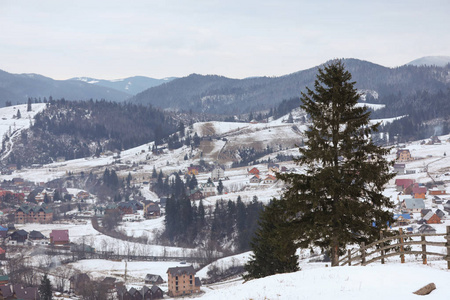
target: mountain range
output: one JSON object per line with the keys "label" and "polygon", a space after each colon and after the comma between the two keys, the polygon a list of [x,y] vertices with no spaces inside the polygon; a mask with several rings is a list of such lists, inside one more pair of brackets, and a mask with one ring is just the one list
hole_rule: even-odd
{"label": "mountain range", "polygon": [[[203,75],[193,74],[146,90],[129,99],[132,103],[149,104],[167,110],[200,112],[215,114],[242,114],[270,109],[276,106],[283,100],[302,96],[300,92],[306,92],[306,86],[313,89],[318,67],[309,69],[278,77],[261,77],[242,79],[232,79],[215,75]],[[401,98],[409,97],[419,91],[426,91],[433,93],[447,89],[450,85],[450,65],[443,67],[406,65],[395,68],[389,68],[369,62],[355,59],[344,59],[343,61],[347,70],[351,73],[359,91],[367,94],[365,98],[375,103],[390,105]],[[403,97],[393,97],[399,94]]]}
{"label": "mountain range", "polygon": [[[9,101],[14,104],[27,102],[28,97],[36,98],[43,97],[63,98],[70,100],[104,99],[117,102],[128,101],[135,104],[151,105],[165,110],[227,115],[233,115],[268,110],[278,105],[283,100],[300,97],[307,87],[313,88],[318,66],[313,68],[278,77],[256,77],[241,79],[233,79],[216,75],[205,75],[193,74],[180,78],[153,79],[148,77],[138,76],[115,80],[107,80],[84,77],[74,78],[67,80],[56,80],[36,74],[12,74],[0,70],[0,106]],[[386,104],[388,108],[401,98],[395,96],[401,94],[404,99],[420,91],[426,91],[433,93],[447,89],[450,85],[450,73],[449,56],[438,57],[425,57],[396,68],[389,68],[369,62],[356,59],[343,59],[345,66],[351,72],[357,88],[366,95],[365,99],[377,103]]]}
{"label": "mountain range", "polygon": [[51,96],[54,98],[64,98],[67,100],[76,100],[103,99],[120,102],[125,100],[131,95],[115,89],[89,84],[85,82],[74,80],[56,80],[37,74],[13,74],[0,70],[0,106],[4,106],[6,102],[10,101],[13,104],[26,103],[29,97],[34,98],[48,98]]}

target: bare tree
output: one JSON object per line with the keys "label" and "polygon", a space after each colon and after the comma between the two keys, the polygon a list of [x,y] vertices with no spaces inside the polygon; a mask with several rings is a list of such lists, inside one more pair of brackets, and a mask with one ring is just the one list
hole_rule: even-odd
{"label": "bare tree", "polygon": [[54,279],[56,290],[60,292],[66,291],[68,287],[67,284],[69,280],[74,273],[73,269],[71,267],[65,266],[64,267],[60,267],[54,270],[57,275],[54,275]]}
{"label": "bare tree", "polygon": [[36,275],[32,266],[28,261],[28,259],[25,255],[25,253],[21,251],[17,251],[16,253],[7,260],[6,265],[7,271],[9,275],[11,282],[18,283],[22,283],[29,286],[35,284],[37,279],[36,280],[35,275]]}

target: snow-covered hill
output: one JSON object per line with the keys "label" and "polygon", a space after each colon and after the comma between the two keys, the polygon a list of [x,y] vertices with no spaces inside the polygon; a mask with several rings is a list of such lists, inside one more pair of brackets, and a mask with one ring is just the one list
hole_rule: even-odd
{"label": "snow-covered hill", "polygon": [[235,299],[239,300],[252,299],[256,300],[275,299],[287,299],[291,300],[300,299],[310,300],[329,299],[337,300],[360,299],[374,300],[385,299],[417,299],[425,296],[417,296],[412,293],[430,283],[435,283],[437,288],[425,299],[447,299],[450,292],[450,272],[444,269],[443,263],[435,263],[423,266],[416,263],[380,265],[371,265],[363,267],[342,267],[328,268],[323,264],[308,266],[303,265],[306,269],[295,273],[274,275],[261,279],[253,280],[245,283],[241,280],[233,281],[203,288],[206,292],[204,296],[200,298],[206,300]]}
{"label": "snow-covered hill", "polygon": [[[6,107],[0,109],[0,136],[4,139],[8,137],[7,142],[5,145],[5,151],[1,154],[1,158],[6,157],[11,149],[14,138],[20,135],[21,131],[25,129],[29,128],[33,121],[35,115],[44,109],[45,109],[46,103],[39,103],[37,104],[32,104],[32,110],[28,112],[27,109],[27,105],[23,104]],[[20,118],[17,117],[19,112]]]}
{"label": "snow-covered hill", "polygon": [[436,65],[435,66],[443,67],[450,63],[450,56],[427,56],[412,61],[406,64],[408,65],[421,66],[425,65],[430,66]]}

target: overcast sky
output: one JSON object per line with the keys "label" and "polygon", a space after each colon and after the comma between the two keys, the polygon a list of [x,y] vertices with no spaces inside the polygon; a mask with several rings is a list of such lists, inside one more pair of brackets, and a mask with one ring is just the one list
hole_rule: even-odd
{"label": "overcast sky", "polygon": [[250,0],[155,0],[116,1],[112,0],[81,0],[73,1],[51,0],[0,0],[0,69],[12,73],[36,73],[57,79],[66,79],[78,76],[112,79],[138,75],[160,78],[172,76],[181,77],[192,73],[205,74],[215,74],[236,78],[255,76],[280,76],[315,66],[334,58],[356,58],[373,62],[389,67],[395,67],[424,56],[437,55],[450,55],[450,0],[398,0],[354,1]]}

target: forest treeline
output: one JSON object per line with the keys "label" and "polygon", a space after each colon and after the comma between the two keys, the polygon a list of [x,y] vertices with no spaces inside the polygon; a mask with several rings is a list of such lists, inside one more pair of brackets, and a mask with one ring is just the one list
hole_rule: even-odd
{"label": "forest treeline", "polygon": [[159,110],[149,106],[103,101],[68,101],[61,99],[48,101],[46,109],[36,115],[35,119],[29,121],[33,124],[28,131],[23,131],[19,140],[15,141],[13,155],[10,156],[9,162],[29,165],[36,163],[47,163],[55,161],[57,157],[64,157],[66,160],[98,155],[106,151],[118,152],[153,141],[159,143],[176,130],[176,122]]}

